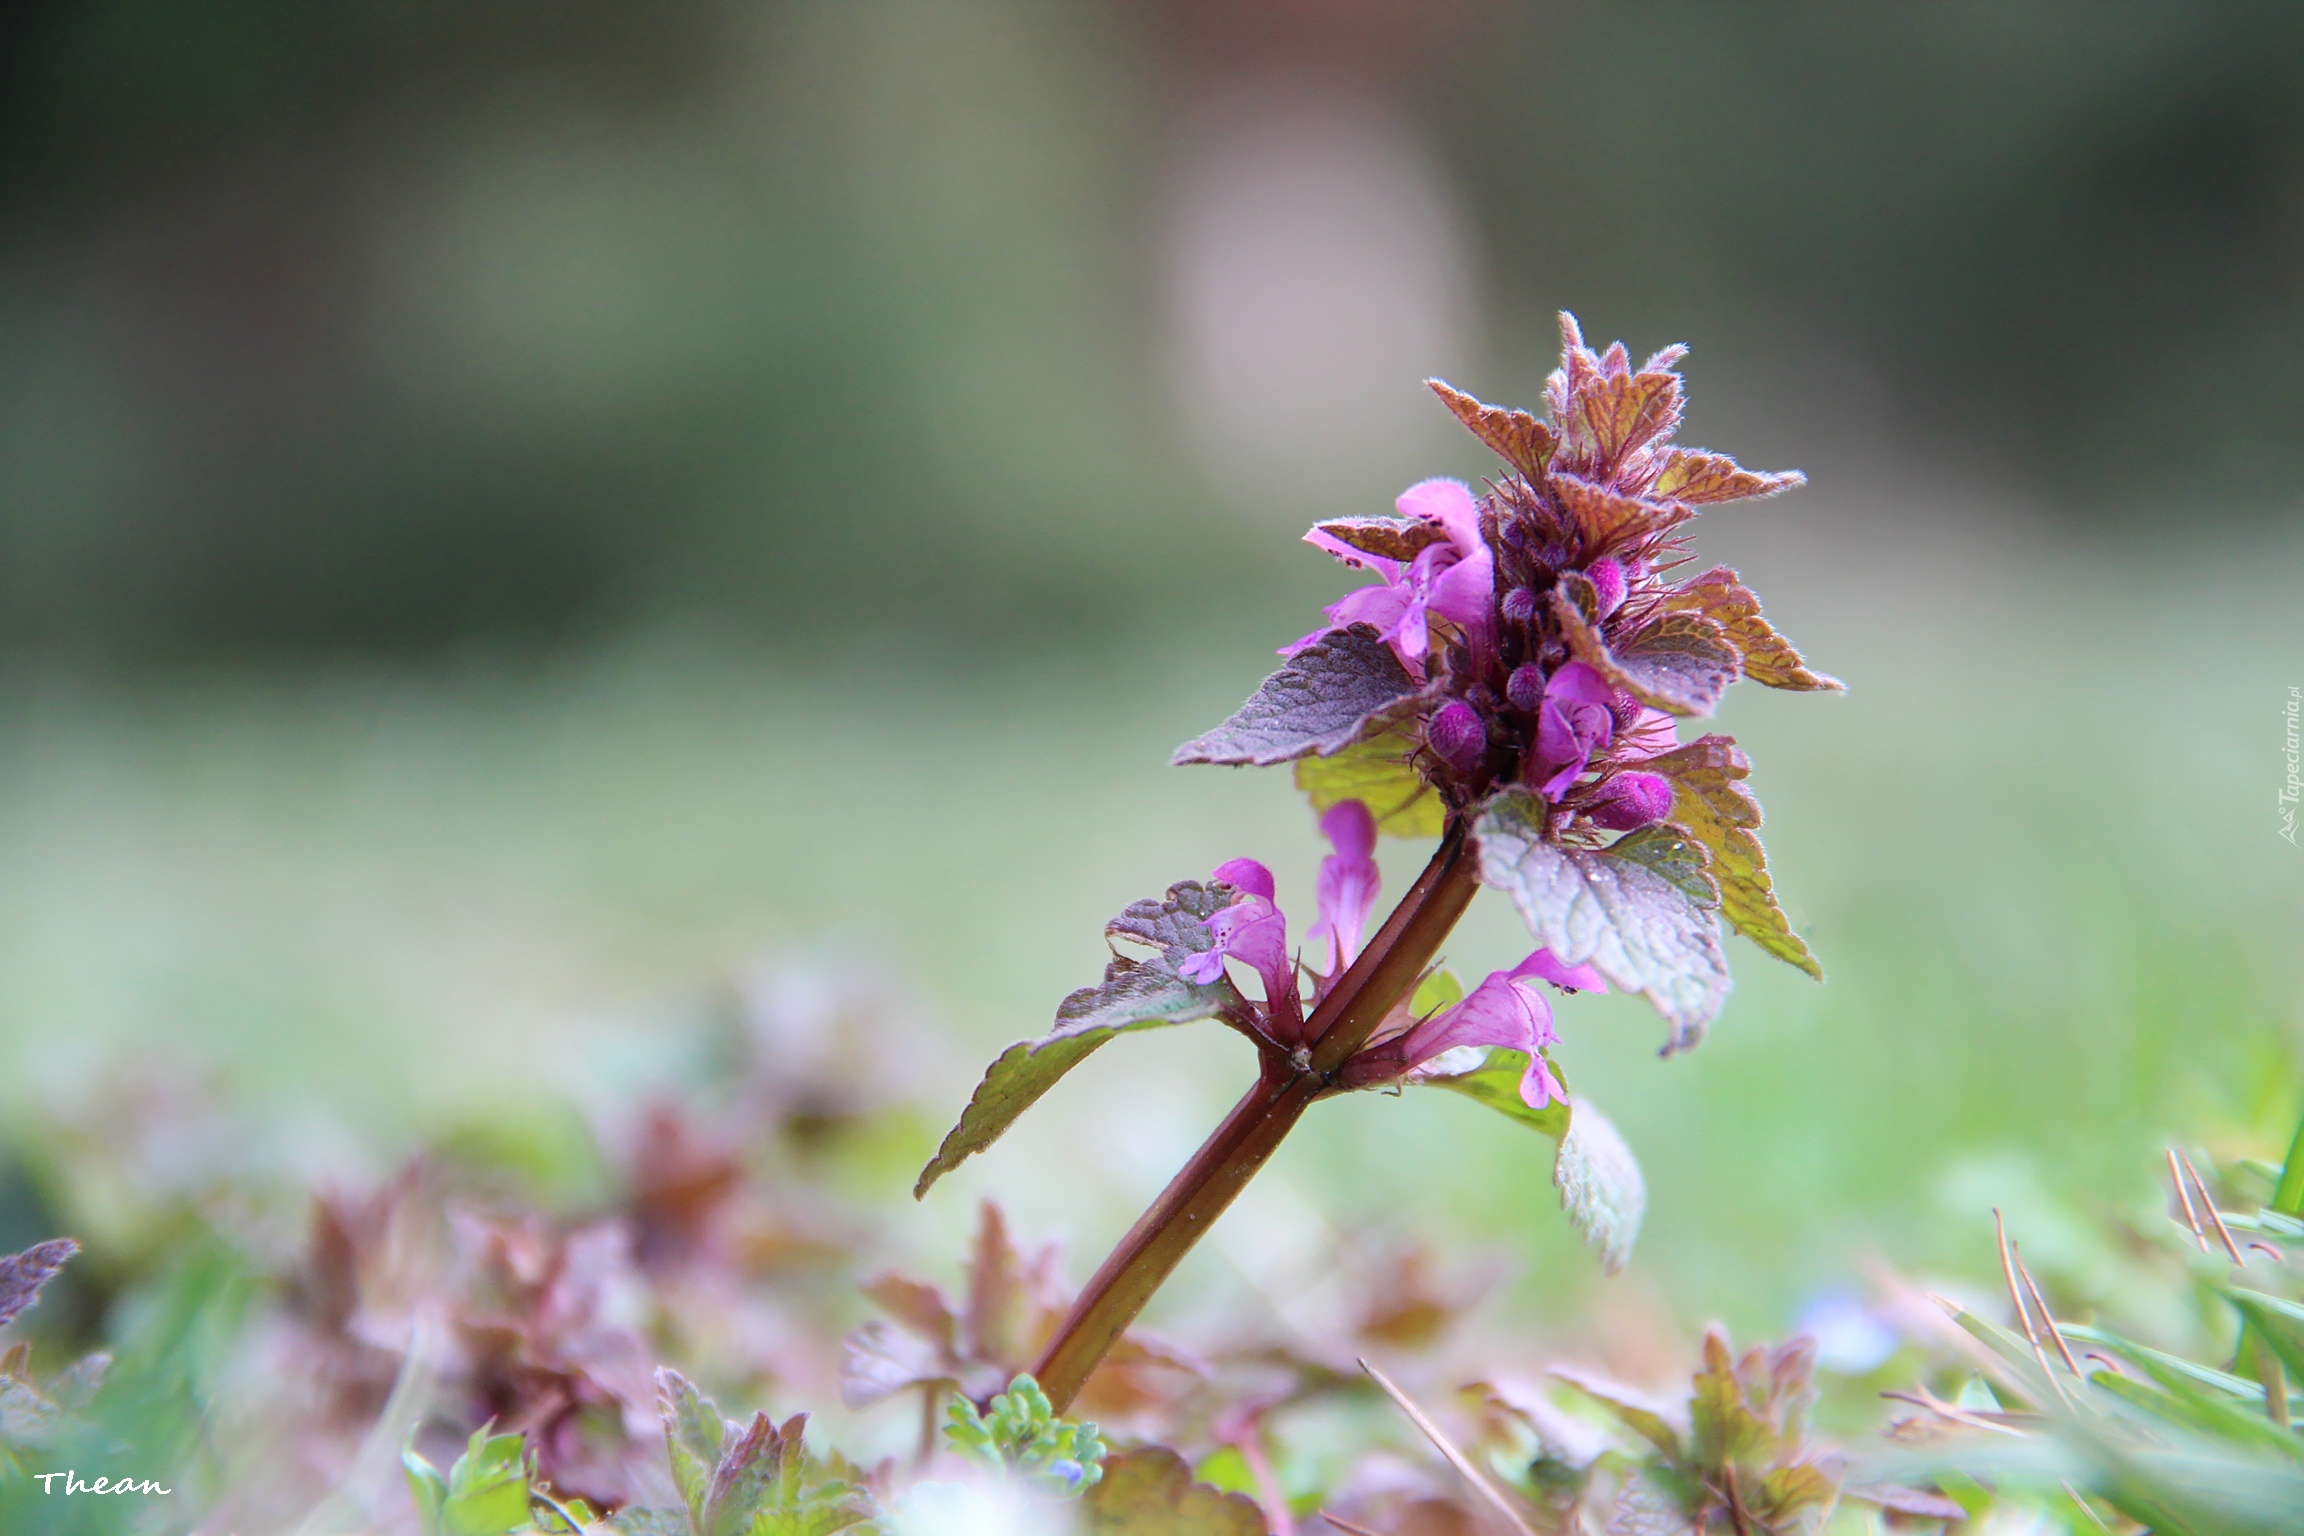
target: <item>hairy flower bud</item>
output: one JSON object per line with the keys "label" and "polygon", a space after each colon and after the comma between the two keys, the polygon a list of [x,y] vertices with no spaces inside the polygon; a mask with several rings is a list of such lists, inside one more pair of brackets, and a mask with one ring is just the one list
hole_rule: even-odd
{"label": "hairy flower bud", "polygon": [[1613,558],[1603,558],[1592,562],[1585,572],[1593,584],[1598,597],[1598,614],[1603,620],[1612,614],[1622,605],[1627,590],[1627,576],[1620,562]]}
{"label": "hairy flower bud", "polygon": [[1502,600],[1501,611],[1505,619],[1511,622],[1521,624],[1527,623],[1536,613],[1537,595],[1531,588],[1519,587],[1507,592]]}
{"label": "hairy flower bud", "polygon": [[1426,739],[1434,754],[1456,771],[1469,774],[1479,767],[1487,751],[1486,728],[1477,712],[1462,701],[1449,701],[1435,713],[1426,726]]}
{"label": "hairy flower bud", "polygon": [[1515,669],[1508,678],[1506,688],[1507,699],[1514,708],[1525,711],[1534,711],[1542,697],[1545,680],[1542,670],[1534,664],[1528,664]]}
{"label": "hairy flower bud", "polygon": [[1600,785],[1587,811],[1595,823],[1610,830],[1629,831],[1663,820],[1672,807],[1673,791],[1670,781],[1657,774],[1639,771],[1626,771],[1614,775]]}

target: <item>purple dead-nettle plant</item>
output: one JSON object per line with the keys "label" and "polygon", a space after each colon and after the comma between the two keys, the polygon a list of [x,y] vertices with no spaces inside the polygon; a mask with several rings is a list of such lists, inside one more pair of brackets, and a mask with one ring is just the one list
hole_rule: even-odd
{"label": "purple dead-nettle plant", "polygon": [[[1621,343],[1595,353],[1563,314],[1563,360],[1546,387],[1546,417],[1484,404],[1436,380],[1432,391],[1504,464],[1484,490],[1438,478],[1408,488],[1391,515],[1328,520],[1306,541],[1376,579],[1344,595],[1232,718],[1177,750],[1176,762],[1293,767],[1334,850],[1320,868],[1316,920],[1295,949],[1270,870],[1246,857],[1131,906],[1106,926],[1116,951],[1101,983],[1065,998],[1051,1032],[996,1059],[919,1182],[918,1193],[996,1136],[1073,1065],[1118,1033],[1215,1017],[1258,1046],[1259,1079],[1093,1278],[1039,1362],[1038,1379],[1060,1412],[1142,1305],[1314,1101],[1343,1091],[1413,1085],[1443,1087],[1480,1101],[1555,1139],[1554,1180],[1570,1213],[1614,1270],[1627,1254],[1646,1199],[1636,1164],[1607,1121],[1568,1093],[1547,1052],[1556,1040],[1552,995],[1609,988],[1646,997],[1669,1025],[1666,1055],[1698,1043],[1731,987],[1721,923],[1813,976],[1822,972],[1775,900],[1742,750],[1719,733],[1681,741],[1680,721],[1709,716],[1740,677],[1788,690],[1833,690],[1765,620],[1756,596],[1725,566],[1689,573],[1688,525],[1703,505],[1771,495],[1803,482],[1670,443],[1684,409],[1676,346],[1634,368]],[[1434,959],[1481,883],[1512,898],[1538,947],[1466,992]],[[1428,865],[1372,936],[1378,833],[1440,839]]]}

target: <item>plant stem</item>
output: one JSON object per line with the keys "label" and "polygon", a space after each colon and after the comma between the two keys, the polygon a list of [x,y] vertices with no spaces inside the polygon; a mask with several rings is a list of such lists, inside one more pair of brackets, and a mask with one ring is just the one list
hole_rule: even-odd
{"label": "plant stem", "polygon": [[1257,1080],[1098,1269],[1038,1362],[1034,1374],[1058,1413],[1065,1412],[1085,1381],[1175,1267],[1259,1170],[1313,1102],[1331,1089],[1335,1072],[1358,1050],[1426,970],[1477,890],[1477,866],[1462,822],[1451,823],[1432,859],[1365,949],[1308,1020],[1306,1065],[1267,1053]]}

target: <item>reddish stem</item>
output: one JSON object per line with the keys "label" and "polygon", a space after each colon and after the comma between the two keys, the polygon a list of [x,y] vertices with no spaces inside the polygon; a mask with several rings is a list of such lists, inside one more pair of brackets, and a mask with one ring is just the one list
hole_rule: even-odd
{"label": "reddish stem", "polygon": [[1462,823],[1452,823],[1429,863],[1370,943],[1314,1012],[1305,1028],[1309,1049],[1294,1061],[1267,1053],[1256,1082],[1097,1270],[1044,1352],[1033,1373],[1059,1413],[1066,1411],[1090,1374],[1189,1250],[1262,1167],[1313,1101],[1333,1089],[1338,1071],[1426,970],[1477,890],[1477,870]]}

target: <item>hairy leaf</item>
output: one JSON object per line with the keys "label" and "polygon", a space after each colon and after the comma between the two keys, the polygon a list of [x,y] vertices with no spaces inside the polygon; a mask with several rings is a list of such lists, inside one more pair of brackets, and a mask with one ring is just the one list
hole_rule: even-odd
{"label": "hairy leaf", "polygon": [[1544,802],[1515,790],[1490,799],[1475,825],[1483,882],[1509,894],[1535,937],[1567,966],[1589,962],[1616,987],[1644,994],[1674,1029],[1666,1054],[1695,1045],[1724,1001],[1731,984],[1715,918],[1683,890],[1642,863],[1600,850],[1560,847],[1543,840]]}
{"label": "hairy leaf", "polygon": [[1768,953],[1822,980],[1821,966],[1778,905],[1764,849],[1755,831],[1762,823],[1761,807],[1743,783],[1750,773],[1749,759],[1729,736],[1711,734],[1647,761],[1643,766],[1668,778],[1674,785],[1672,820],[1711,853],[1707,874],[1718,887],[1721,917]]}
{"label": "hairy leaf", "polygon": [[1618,1274],[1627,1263],[1644,1218],[1646,1198],[1645,1183],[1636,1159],[1610,1121],[1582,1098],[1574,1100],[1555,1160],[1554,1181],[1565,1210],[1586,1241],[1598,1251],[1604,1272]]}
{"label": "hairy leaf", "polygon": [[1287,661],[1225,723],[1177,748],[1173,762],[1267,766],[1313,754],[1332,755],[1402,710],[1417,695],[1417,685],[1372,625],[1358,624],[1329,632]]}
{"label": "hairy leaf", "polygon": [[1553,494],[1583,536],[1585,557],[1595,558],[1685,521],[1690,514],[1686,507],[1624,495],[1595,485],[1577,476],[1564,473],[1554,475],[1549,482]]}
{"label": "hairy leaf", "polygon": [[1653,495],[1699,504],[1768,496],[1805,483],[1805,476],[1796,471],[1772,474],[1744,470],[1729,457],[1695,449],[1673,449],[1667,454],[1664,466],[1652,489]]}
{"label": "hairy leaf", "polygon": [[1845,691],[1844,682],[1808,669],[1798,651],[1765,619],[1758,596],[1742,583],[1735,570],[1722,566],[1708,570],[1671,591],[1665,603],[1672,610],[1698,613],[1720,624],[1727,639],[1742,656],[1742,674],[1766,686],[1791,691]]}
{"label": "hairy leaf", "polygon": [[657,1370],[658,1401],[675,1484],[687,1507],[700,1513],[710,1491],[713,1475],[721,1456],[728,1426],[712,1403],[703,1397],[684,1376],[668,1367]]}
{"label": "hairy leaf", "polygon": [[1425,383],[1470,431],[1531,482],[1539,482],[1558,446],[1557,435],[1530,412],[1487,405],[1435,378]]}
{"label": "hairy leaf", "polygon": [[403,1454],[412,1489],[421,1505],[428,1506],[435,1492],[439,1497],[436,1531],[439,1536],[503,1536],[530,1524],[530,1494],[524,1437],[516,1434],[489,1436],[485,1425],[474,1433],[444,1481],[426,1464],[430,1479],[418,1477],[412,1453]]}
{"label": "hairy leaf", "polygon": [[990,1065],[964,1111],[916,1182],[916,1199],[961,1161],[995,1141],[1015,1119],[1077,1064],[1118,1033],[1195,1021],[1215,1015],[1239,998],[1227,980],[1206,984],[1190,982],[1176,968],[1188,954],[1207,950],[1215,942],[1202,920],[1231,903],[1235,894],[1227,887],[1184,882],[1171,887],[1164,900],[1135,902],[1107,926],[1107,935],[1153,946],[1158,952],[1140,961],[1115,953],[1099,985],[1073,992],[1059,1005],[1054,1029],[1038,1039],[1014,1044]]}
{"label": "hairy leaf", "polygon": [[34,1303],[43,1287],[80,1248],[76,1241],[67,1237],[45,1241],[14,1255],[0,1258],[0,1326],[4,1326]]}
{"label": "hairy leaf", "polygon": [[1613,470],[1629,453],[1672,431],[1678,424],[1683,404],[1679,377],[1663,370],[1600,377],[1578,392],[1573,407],[1582,417],[1571,436],[1589,445],[1603,470]]}
{"label": "hairy leaf", "polygon": [[1687,829],[1667,822],[1641,828],[1618,839],[1606,849],[1610,856],[1645,866],[1706,909],[1718,906],[1721,890],[1709,871],[1713,858],[1706,847],[1691,836]]}
{"label": "hairy leaf", "polygon": [[1410,760],[1417,744],[1407,733],[1394,728],[1367,736],[1330,756],[1298,758],[1293,769],[1296,787],[1307,794],[1316,811],[1324,811],[1343,800],[1358,799],[1367,805],[1381,833],[1402,837],[1436,837],[1444,830],[1445,806],[1430,785],[1416,772]]}
{"label": "hairy leaf", "polygon": [[1468,1071],[1411,1077],[1413,1083],[1445,1089],[1476,1101],[1557,1142],[1568,1133],[1570,1122],[1570,1107],[1556,1098],[1541,1109],[1530,1108],[1520,1096],[1520,1083],[1529,1061],[1525,1052],[1499,1047],[1489,1049],[1479,1064]]}
{"label": "hairy leaf", "polygon": [[1352,548],[1368,554],[1405,563],[1412,560],[1424,549],[1447,540],[1448,534],[1444,524],[1426,518],[1362,517],[1329,520],[1316,524],[1317,530]]}
{"label": "hairy leaf", "polygon": [[882,1320],[871,1320],[850,1331],[844,1338],[840,1397],[849,1409],[865,1408],[905,1390],[955,1381],[943,1358],[929,1343]]}
{"label": "hairy leaf", "polygon": [[1644,1465],[1629,1472],[1622,1481],[1604,1527],[1607,1536],[1689,1536],[1698,1530],[1698,1524],[1687,1512],[1682,1499],[1663,1470]]}
{"label": "hairy leaf", "polygon": [[1667,612],[1621,640],[1612,643],[1588,617],[1594,609],[1589,581],[1572,575],[1555,588],[1551,598],[1566,641],[1575,655],[1647,705],[1683,716],[1709,715],[1739,674],[1739,658],[1719,623],[1698,613]]}
{"label": "hairy leaf", "polygon": [[1174,1452],[1158,1446],[1148,1446],[1107,1457],[1103,1464],[1104,1477],[1083,1495],[1077,1529],[1081,1536],[1267,1536],[1269,1528],[1258,1506],[1249,1498],[1195,1483],[1188,1465]]}

